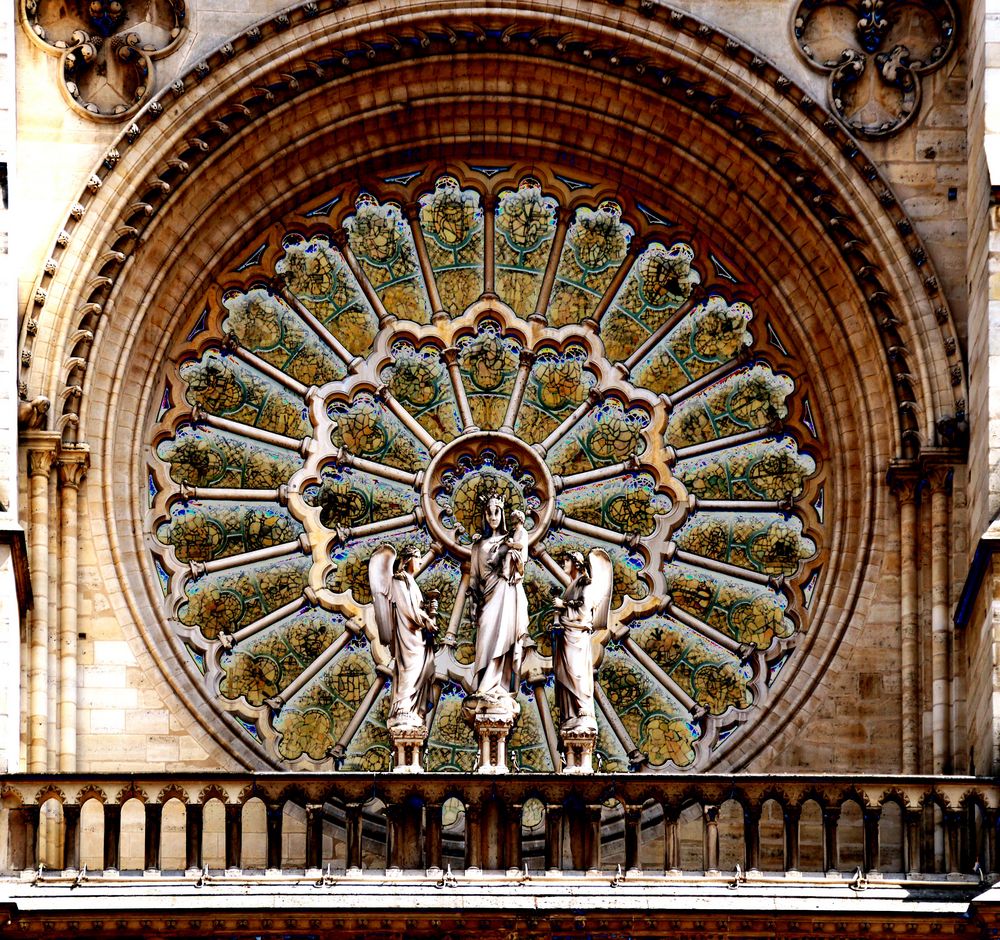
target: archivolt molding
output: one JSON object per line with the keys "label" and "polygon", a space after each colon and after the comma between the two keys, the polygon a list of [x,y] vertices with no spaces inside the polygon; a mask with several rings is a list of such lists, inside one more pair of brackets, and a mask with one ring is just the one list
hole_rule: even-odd
{"label": "archivolt molding", "polygon": [[[345,10],[333,0],[328,3],[305,3],[254,26],[220,48],[144,109],[96,169],[61,230],[24,315],[21,340],[21,395],[33,386],[45,386],[59,403],[51,419],[69,440],[76,439],[85,374],[106,303],[155,214],[163,214],[193,168],[288,102],[344,76],[436,54],[517,54],[577,64],[589,70],[626,76],[715,124],[748,158],[762,162],[791,189],[824,229],[850,269],[878,330],[896,389],[901,453],[910,455],[940,439],[951,444],[965,418],[965,378],[950,312],[925,249],[882,175],[835,119],[776,68],[735,39],[685,13],[645,2],[611,10],[584,23],[536,4],[451,16],[416,3],[391,23],[372,21],[364,4]],[[44,378],[32,365],[40,331],[60,361]],[[63,274],[57,268],[76,239],[78,262]],[[69,317],[46,323],[45,313],[57,298]],[[173,120],[169,128],[158,122],[168,110]],[[137,186],[131,183],[141,167],[147,171]],[[253,65],[243,63],[247,51],[253,50]]]}

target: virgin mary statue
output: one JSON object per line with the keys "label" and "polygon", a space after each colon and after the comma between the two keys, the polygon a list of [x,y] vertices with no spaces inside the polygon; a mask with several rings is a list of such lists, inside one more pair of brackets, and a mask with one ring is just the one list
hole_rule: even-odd
{"label": "virgin mary statue", "polygon": [[501,497],[494,495],[488,499],[484,508],[482,529],[472,548],[469,594],[471,599],[471,616],[477,626],[474,671],[476,696],[489,701],[509,699],[516,690],[521,662],[522,641],[528,636],[528,605],[523,583],[523,574],[527,556],[527,539],[523,526],[519,525],[509,534],[504,516],[504,503]]}

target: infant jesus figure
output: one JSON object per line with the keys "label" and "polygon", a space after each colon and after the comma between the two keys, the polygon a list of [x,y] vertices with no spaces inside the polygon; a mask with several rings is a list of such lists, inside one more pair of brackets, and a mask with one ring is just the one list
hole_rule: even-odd
{"label": "infant jesus figure", "polygon": [[524,524],[526,515],[520,510],[513,510],[510,515],[511,530],[505,542],[506,550],[504,561],[504,575],[511,584],[519,583],[523,578],[525,566],[527,559],[528,532]]}

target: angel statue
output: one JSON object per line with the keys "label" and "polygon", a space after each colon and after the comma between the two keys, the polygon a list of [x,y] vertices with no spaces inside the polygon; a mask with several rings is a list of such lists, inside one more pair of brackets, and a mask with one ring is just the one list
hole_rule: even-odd
{"label": "angel statue", "polygon": [[435,673],[433,639],[435,629],[436,599],[425,600],[415,578],[420,552],[414,547],[404,548],[398,556],[391,546],[382,546],[373,553],[369,562],[369,578],[379,639],[393,657],[391,681],[391,701],[387,726],[394,739],[400,734],[417,732],[421,742],[425,736],[424,721],[431,698],[431,688]]}
{"label": "angel statue", "polygon": [[[567,771],[588,772],[597,729],[594,699],[594,660],[592,633],[607,628],[612,593],[613,567],[608,554],[602,550],[593,550],[588,557],[577,551],[569,552],[564,561],[564,569],[571,579],[562,596],[553,600],[556,616],[554,627],[553,666],[560,717],[560,732],[568,756]],[[583,746],[584,753],[580,753],[580,742],[589,739],[589,748]]]}

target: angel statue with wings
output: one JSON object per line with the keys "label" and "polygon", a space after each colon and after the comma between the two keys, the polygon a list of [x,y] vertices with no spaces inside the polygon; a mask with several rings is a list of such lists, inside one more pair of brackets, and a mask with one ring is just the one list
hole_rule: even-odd
{"label": "angel statue with wings", "polygon": [[391,546],[382,546],[372,554],[369,564],[369,578],[379,639],[393,657],[391,681],[391,700],[387,726],[391,732],[423,728],[431,696],[431,688],[435,673],[433,639],[435,628],[436,598],[425,599],[415,579],[420,553],[417,548],[405,547],[398,556]]}
{"label": "angel statue with wings", "polygon": [[577,551],[569,552],[564,561],[565,570],[570,580],[562,596],[553,600],[556,616],[554,628],[553,666],[560,717],[560,733],[564,736],[596,735],[597,728],[594,701],[594,655],[592,643],[593,633],[607,628],[612,592],[612,562],[604,550],[593,550],[588,557]]}

